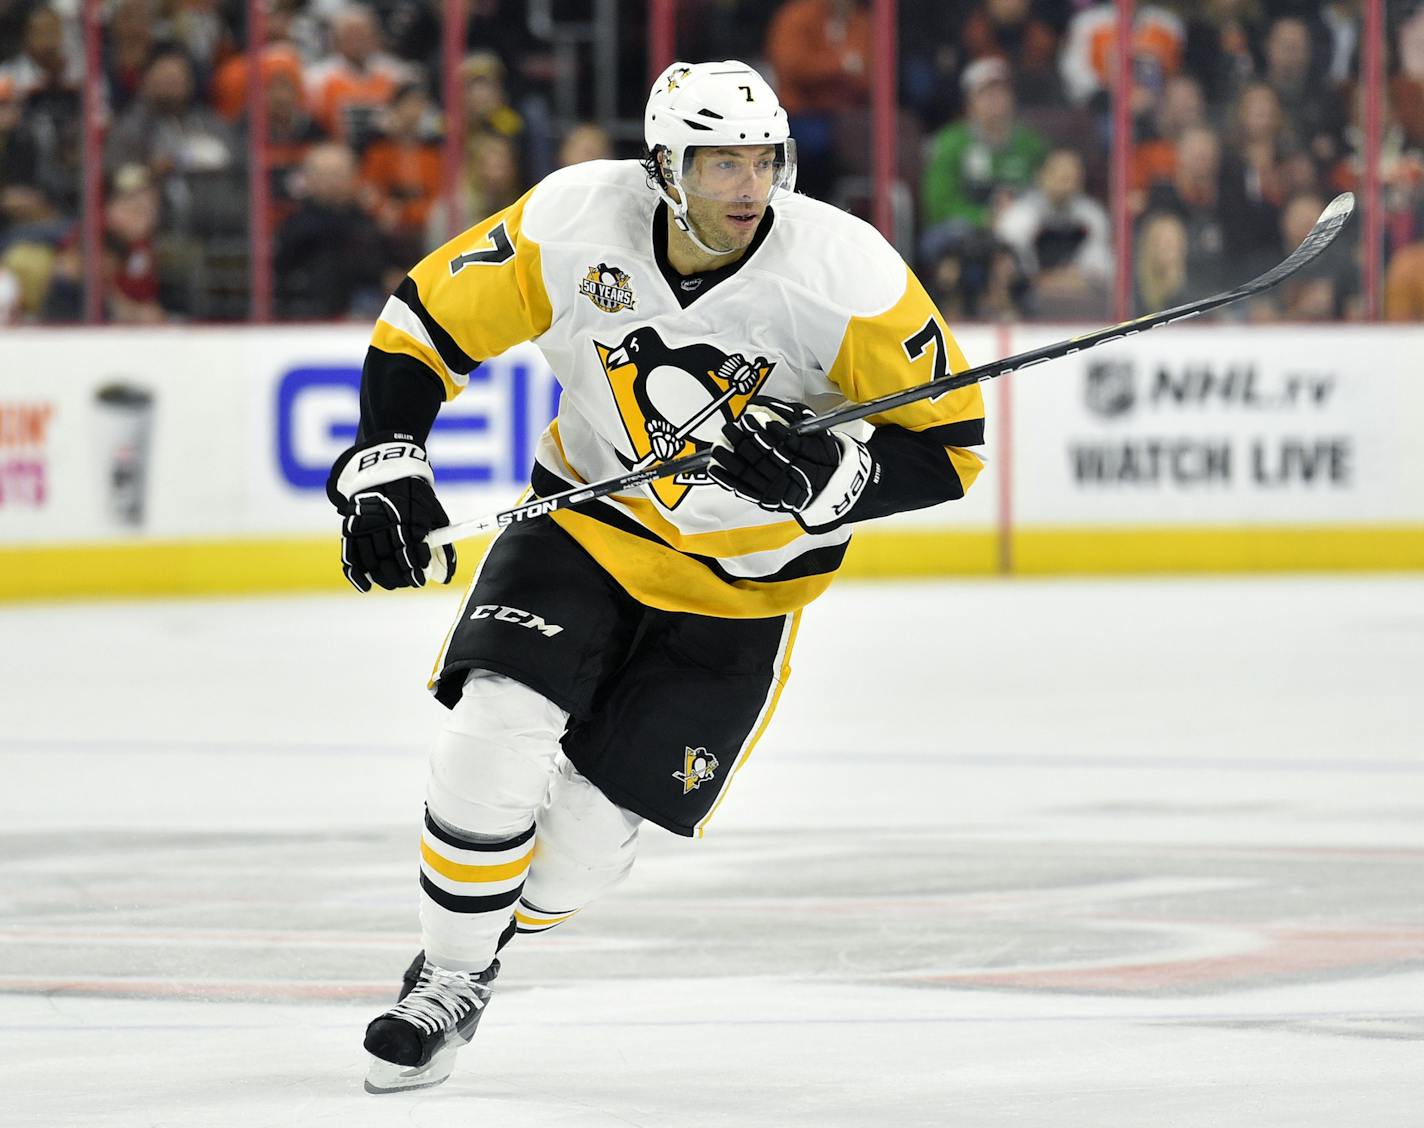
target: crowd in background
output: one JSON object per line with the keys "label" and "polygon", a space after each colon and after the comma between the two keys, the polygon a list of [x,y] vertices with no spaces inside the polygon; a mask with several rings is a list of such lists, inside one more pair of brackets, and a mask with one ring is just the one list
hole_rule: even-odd
{"label": "crowd in background", "polygon": [[[471,0],[460,74],[463,132],[455,201],[445,201],[439,0],[268,0],[258,68],[264,93],[274,316],[286,319],[370,318],[418,257],[459,229],[509,203],[555,166],[608,156],[637,156],[648,69],[644,0],[620,0],[615,112],[599,123],[558,113],[560,20],[588,20],[590,3],[533,0]],[[1116,262],[1108,199],[1114,118],[1114,5],[1084,0],[900,0],[895,238],[950,319],[1103,319],[1111,315]],[[1360,187],[1363,147],[1359,0],[1167,0],[1137,6],[1131,46],[1129,193],[1132,307],[1142,313],[1223,288],[1285,257],[1334,193]],[[240,0],[108,0],[103,17],[103,309],[108,321],[243,320],[250,311],[246,4]],[[0,0],[0,321],[65,322],[83,317],[82,49],[78,0]],[[864,0],[683,0],[676,6],[680,56],[748,59],[779,88],[799,147],[799,190],[868,216],[872,193],[869,97],[874,78],[869,5]],[[1384,181],[1388,317],[1424,320],[1424,5],[1392,0],[1387,9]],[[1232,316],[1304,321],[1361,316],[1360,224],[1315,271]],[[575,91],[594,82],[592,54],[583,57]]]}

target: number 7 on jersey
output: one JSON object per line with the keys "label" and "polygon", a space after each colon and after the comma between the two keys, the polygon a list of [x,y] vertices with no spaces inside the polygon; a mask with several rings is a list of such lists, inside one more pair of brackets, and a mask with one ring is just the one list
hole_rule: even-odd
{"label": "number 7 on jersey", "polygon": [[467,266],[479,264],[494,265],[503,263],[514,257],[515,253],[503,221],[490,231],[489,238],[493,245],[487,249],[466,252],[451,260],[450,265],[451,276],[457,275]]}

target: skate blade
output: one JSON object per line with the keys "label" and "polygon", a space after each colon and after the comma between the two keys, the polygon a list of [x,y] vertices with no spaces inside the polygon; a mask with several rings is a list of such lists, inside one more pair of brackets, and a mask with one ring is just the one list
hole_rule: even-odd
{"label": "skate blade", "polygon": [[458,1045],[447,1045],[436,1052],[425,1066],[417,1067],[403,1066],[373,1057],[363,1087],[367,1093],[380,1094],[429,1088],[443,1083],[451,1074]]}

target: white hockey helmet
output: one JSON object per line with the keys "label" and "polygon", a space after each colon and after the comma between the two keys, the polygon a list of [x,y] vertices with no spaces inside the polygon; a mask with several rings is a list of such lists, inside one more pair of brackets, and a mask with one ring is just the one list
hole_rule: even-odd
{"label": "white hockey helmet", "polygon": [[655,187],[672,211],[675,223],[703,250],[713,255],[731,252],[707,246],[687,223],[688,194],[698,195],[695,184],[688,185],[692,149],[700,147],[772,146],[777,150],[768,202],[779,192],[794,192],[796,168],[795,145],[790,135],[788,118],[774,91],[752,67],[733,59],[720,62],[672,63],[655,81],[645,109],[645,140],[649,151],[658,162],[662,175],[655,178]]}

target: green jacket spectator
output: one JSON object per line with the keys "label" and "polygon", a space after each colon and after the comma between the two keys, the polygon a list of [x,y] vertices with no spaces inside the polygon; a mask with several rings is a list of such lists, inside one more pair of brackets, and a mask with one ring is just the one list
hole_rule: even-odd
{"label": "green jacket spectator", "polygon": [[1018,122],[1007,66],[1000,59],[991,57],[977,61],[966,68],[962,81],[968,100],[966,119],[942,130],[933,138],[922,182],[921,203],[926,226],[955,221],[978,230],[990,227],[995,216],[996,193],[1006,200],[1031,184],[1050,147],[1038,132]]}

